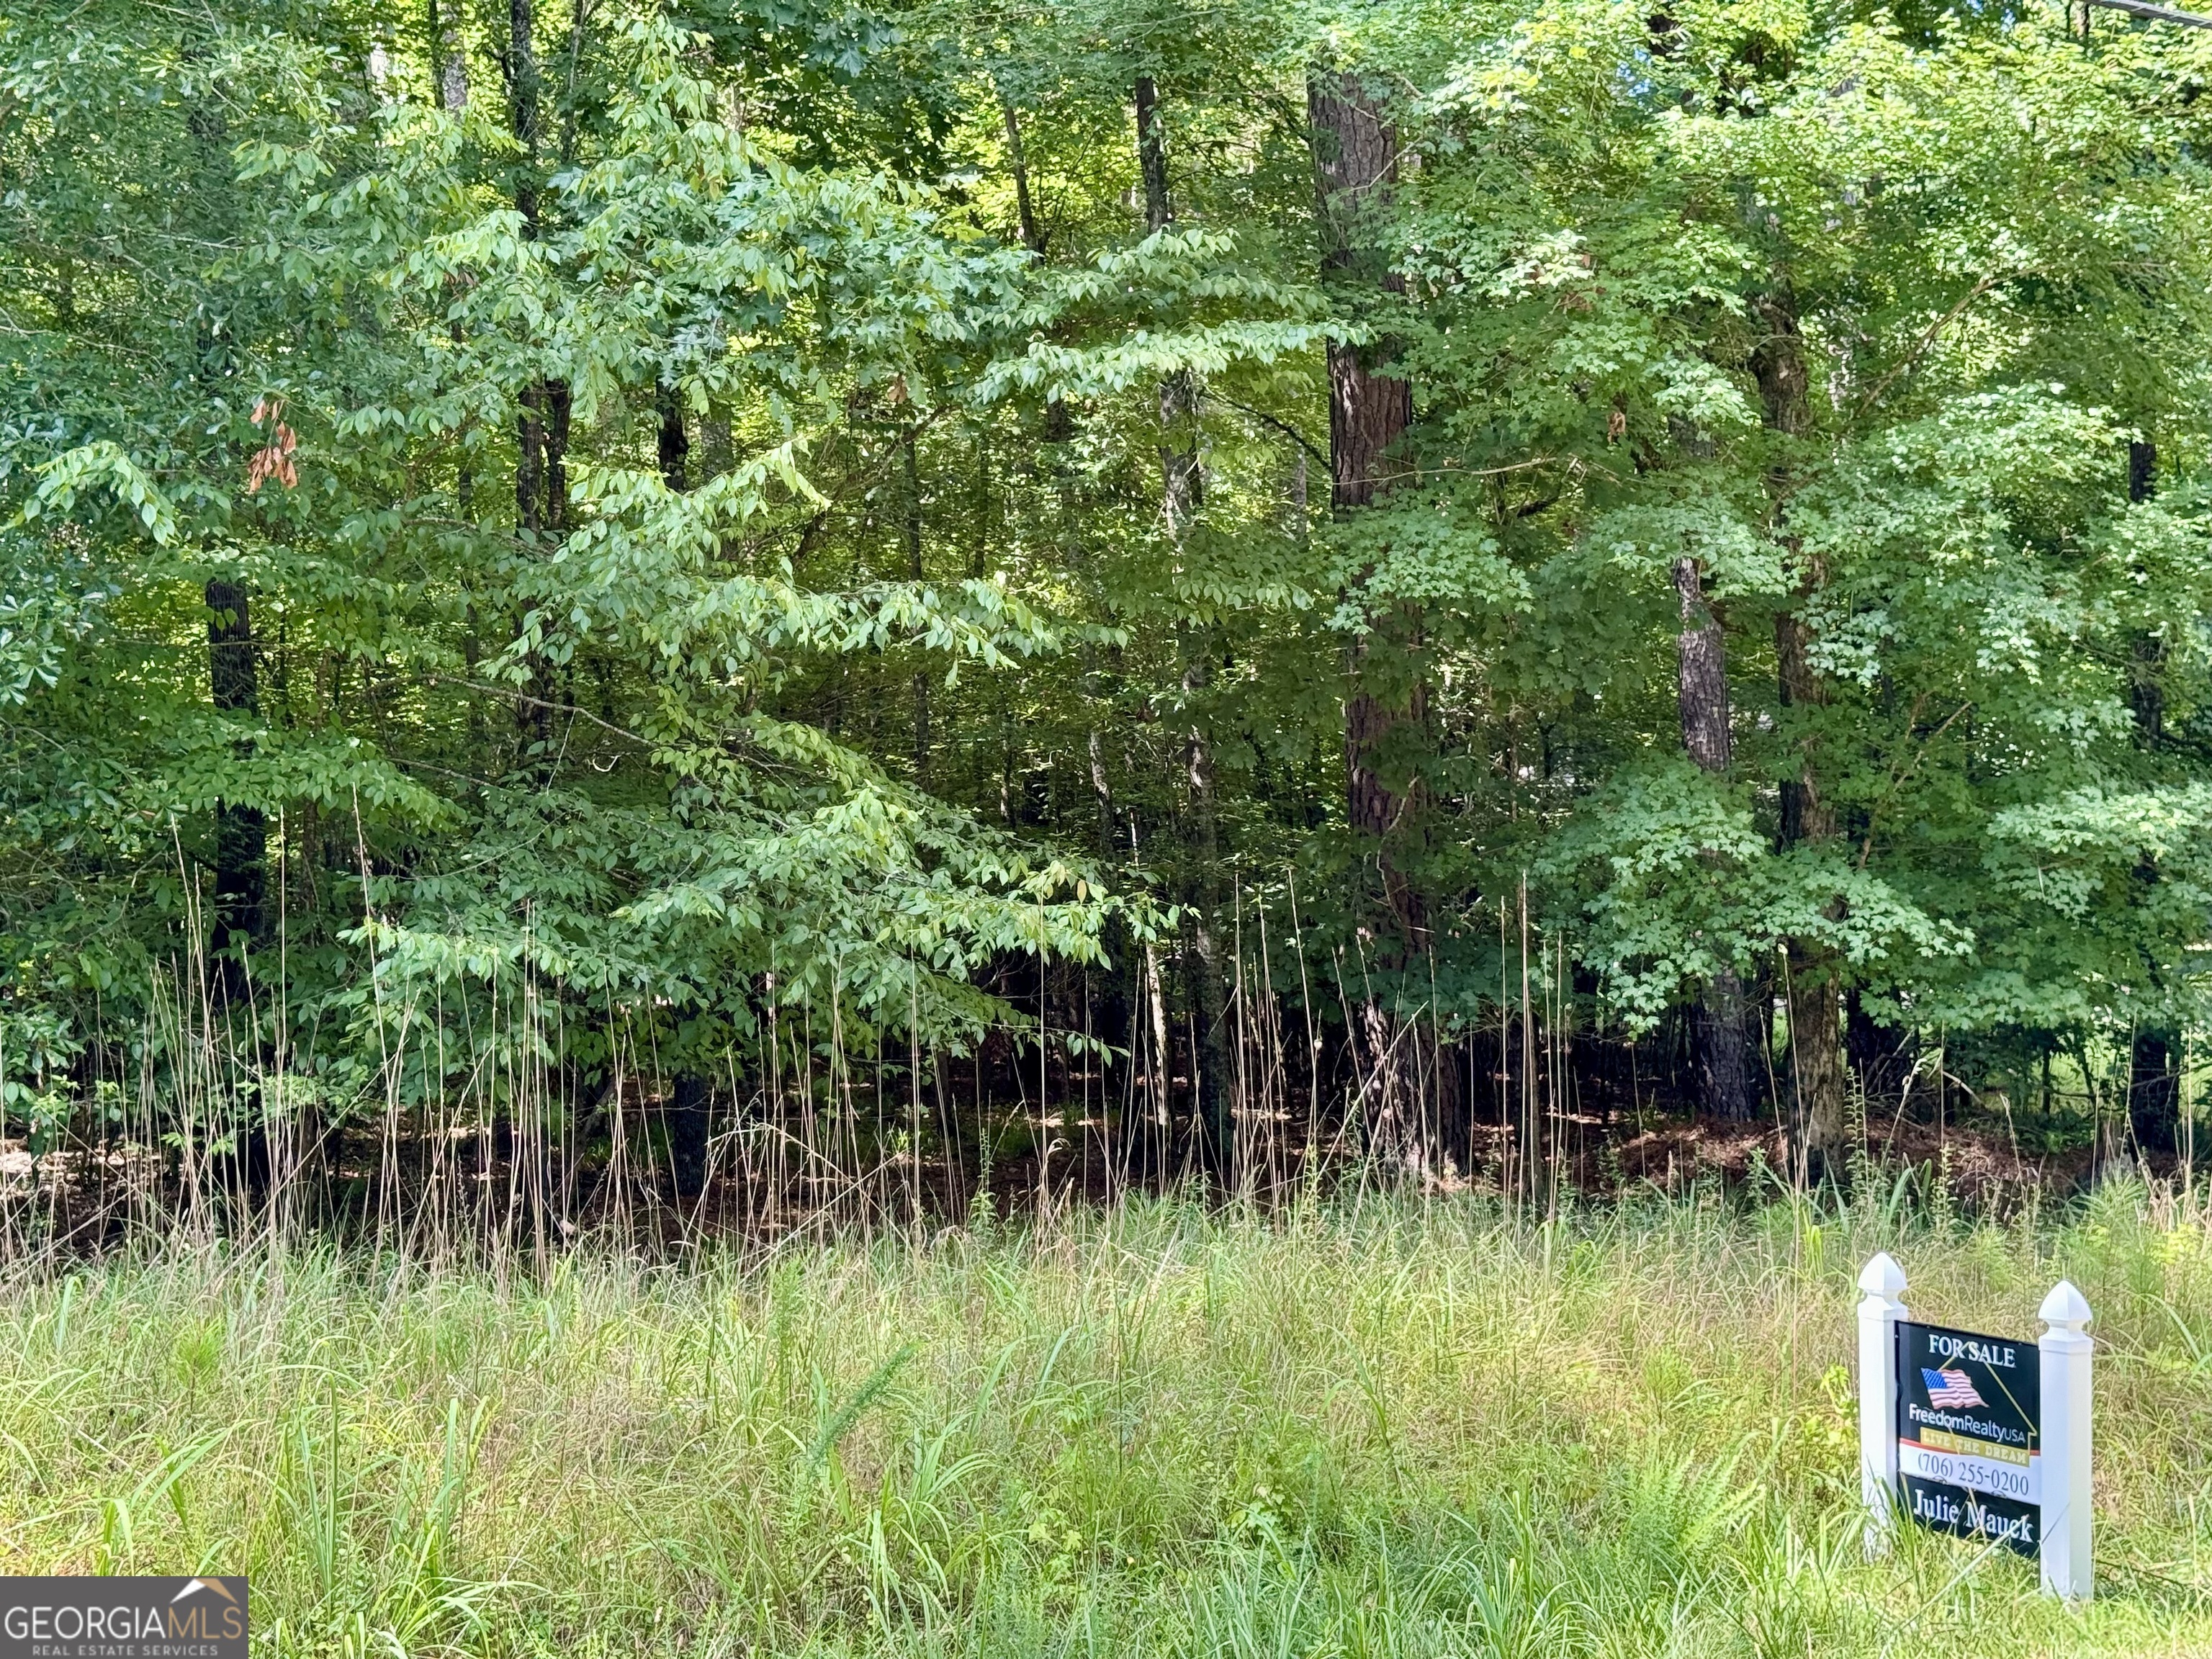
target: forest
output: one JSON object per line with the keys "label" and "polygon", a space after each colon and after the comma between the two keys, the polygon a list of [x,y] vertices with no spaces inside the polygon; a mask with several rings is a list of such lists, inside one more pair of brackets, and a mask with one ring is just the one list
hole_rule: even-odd
{"label": "forest", "polygon": [[[49,1584],[222,1574],[256,1659],[1802,1659],[2212,1653],[2212,1191],[2196,1181],[2212,982],[2212,19],[2140,0],[13,0],[0,8],[0,1611]],[[2044,1530],[2041,1568],[1980,1522],[1982,1491]]]}
{"label": "forest", "polygon": [[1741,1136],[1755,1168],[1818,1186],[1957,1126],[2075,1174],[2189,1162],[2212,976],[2212,35],[2104,10],[1936,0],[1036,1],[842,0],[224,0],[201,8],[27,0],[0,19],[0,1055],[11,1238],[188,1211],[546,1237],[644,1205],[772,1229],[799,1212],[936,1212],[1173,1184],[1275,1193],[1340,1176],[1546,1196],[1621,1178],[1626,1148],[1670,1132]]}

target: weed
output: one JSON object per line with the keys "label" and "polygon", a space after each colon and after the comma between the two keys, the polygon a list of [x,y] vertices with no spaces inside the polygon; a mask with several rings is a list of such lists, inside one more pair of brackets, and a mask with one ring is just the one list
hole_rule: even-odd
{"label": "weed", "polygon": [[[246,1571],[270,1656],[623,1654],[1880,1655],[1911,1650],[2131,1654],[2211,1649],[2212,1246],[2192,1203],[2109,1183],[2070,1217],[1960,1226],[1869,1182],[1856,1202],[1644,1198],[1536,1222],[1481,1200],[1300,1206],[1278,1218],[1156,1200],[922,1240],[860,1233],[666,1266],[577,1251],[537,1280],[513,1267],[417,1268],[330,1249],[267,1255],[183,1246],[15,1280],[0,1310],[0,1383],[13,1403],[0,1466],[0,1570],[20,1572]],[[1872,1565],[1860,1551],[1849,1385],[1855,1269],[1877,1247],[1900,1255],[1919,1316],[2028,1336],[2040,1290],[2064,1273],[2097,1308],[2100,1600],[2076,1613],[2038,1597],[2029,1565],[1921,1535]]]}

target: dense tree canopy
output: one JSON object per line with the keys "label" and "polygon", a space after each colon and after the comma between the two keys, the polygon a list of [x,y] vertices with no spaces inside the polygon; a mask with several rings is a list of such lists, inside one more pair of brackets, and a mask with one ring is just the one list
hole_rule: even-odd
{"label": "dense tree canopy", "polygon": [[1816,1158],[1925,1047],[1967,1088],[2003,1088],[2056,1053],[2148,1150],[2169,1150],[2212,945],[2212,206],[2205,36],[2049,7],[1553,3],[839,5],[792,0],[224,3],[191,12],[98,0],[12,7],[0,35],[0,1085],[33,1135],[100,1109],[101,1079],[181,1087],[180,999],[254,1066],[336,1121],[477,1091],[514,1112],[536,1066],[582,1099],[628,1065],[689,1098],[742,1096],[783,1029],[925,1069],[1023,1022],[1074,1030],[1133,1119],[1139,1050],[1188,1080],[1164,1107],[1218,1162],[1252,1097],[1228,1034],[1305,977],[1300,1117],[1419,1158],[1468,1109],[1468,1069],[1510,1067],[1504,1018],[1670,1052],[1681,1100],[1736,1117],[1781,1110]]}

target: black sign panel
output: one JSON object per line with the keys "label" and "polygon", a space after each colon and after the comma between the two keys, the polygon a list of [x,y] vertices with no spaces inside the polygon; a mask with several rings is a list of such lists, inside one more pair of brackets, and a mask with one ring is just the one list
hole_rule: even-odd
{"label": "black sign panel", "polygon": [[2041,1443],[2039,1419],[2040,1357],[2037,1344],[1901,1321],[1897,1327],[1899,1468],[1904,1513],[1920,1525],[1957,1535],[1994,1540],[2031,1558],[2040,1553]]}
{"label": "black sign panel", "polygon": [[244,1577],[63,1577],[0,1578],[0,1659],[247,1659],[247,1580]]}

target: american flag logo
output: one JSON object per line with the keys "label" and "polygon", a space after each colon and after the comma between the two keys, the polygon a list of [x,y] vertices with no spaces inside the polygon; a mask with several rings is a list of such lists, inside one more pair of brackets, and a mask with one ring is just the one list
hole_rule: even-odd
{"label": "american flag logo", "polygon": [[1931,1407],[1984,1407],[1987,1403],[1977,1391],[1966,1373],[1955,1368],[1923,1369],[1922,1372]]}

